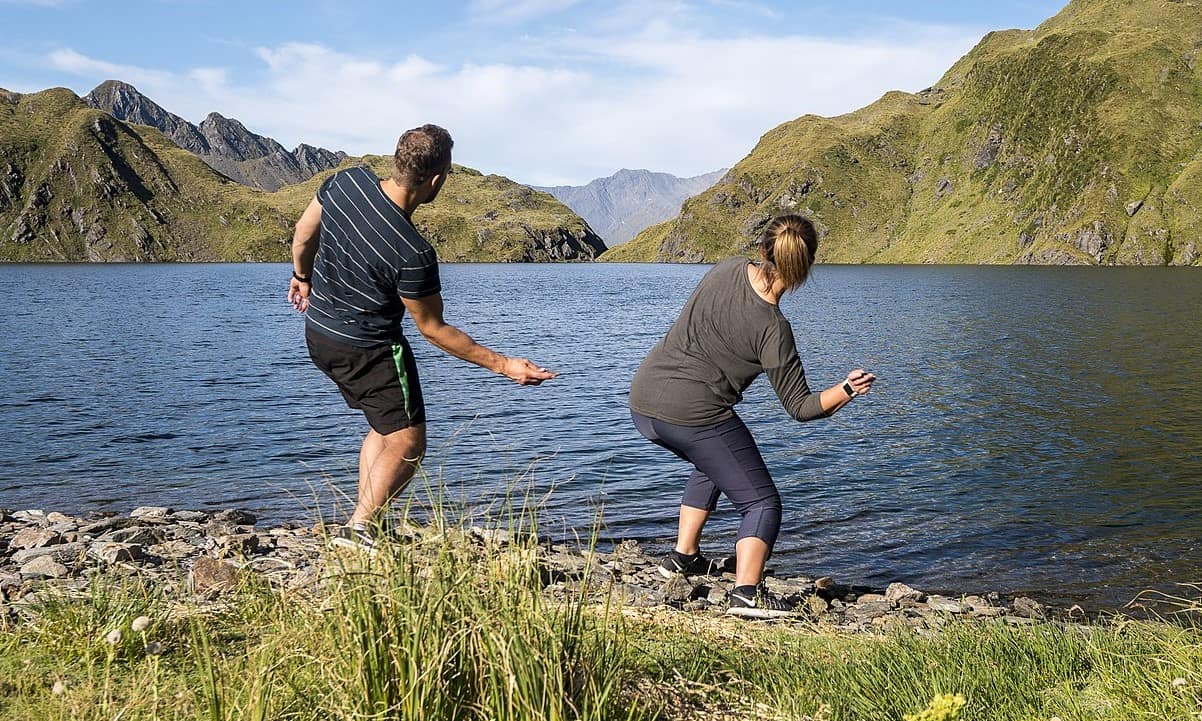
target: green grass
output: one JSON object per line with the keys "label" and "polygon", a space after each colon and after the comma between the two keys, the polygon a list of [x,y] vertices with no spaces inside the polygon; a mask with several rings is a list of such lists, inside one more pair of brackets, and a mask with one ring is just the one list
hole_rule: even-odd
{"label": "green grass", "polygon": [[[835,118],[806,115],[770,130],[718,185],[686,202],[680,217],[651,228],[603,257],[607,260],[638,261],[700,258],[711,261],[741,252],[768,218],[788,212],[806,212],[824,231],[818,259],[825,262],[948,263],[1076,262],[1156,265],[1199,264],[1202,216],[1197,199],[1197,159],[1202,151],[1202,65],[1196,61],[1202,42],[1202,5],[1160,0],[1072,0],[1064,10],[1035,30],[990,33],[924,94],[889,93],[867,107]],[[1087,254],[1073,240],[1097,221],[1113,241],[1098,258]],[[1028,246],[1017,241],[1036,216],[1043,219]],[[1145,199],[1145,208],[1131,220],[1123,208],[1133,199]],[[807,183],[809,190],[800,200],[795,189]],[[997,142],[991,155],[987,150],[991,134]]]}
{"label": "green grass", "polygon": [[[330,171],[272,193],[244,187],[224,177],[189,152],[181,149],[152,127],[123,123],[89,107],[68,90],[59,88],[22,96],[0,95],[0,261],[288,261],[293,225]],[[591,233],[583,221],[557,200],[502,177],[457,166],[438,200],[415,213],[415,219],[445,261],[543,261],[557,259],[541,240],[554,237],[556,247],[569,236],[579,239]],[[391,172],[391,157],[349,158],[342,167],[366,162],[383,178]]]}
{"label": "green grass", "polygon": [[[923,634],[902,627],[882,636],[850,636],[824,631],[808,623],[769,625],[660,609],[620,609],[580,597],[554,602],[542,593],[544,574],[529,523],[508,523],[516,540],[505,548],[484,544],[438,513],[421,542],[398,545],[375,560],[352,554],[334,556],[319,592],[280,592],[249,575],[238,590],[214,602],[202,603],[128,579],[100,578],[84,597],[47,596],[37,608],[37,619],[0,628],[0,719],[180,719],[214,721],[253,719],[683,719],[710,718],[983,720],[1192,719],[1202,708],[1202,632],[1192,624],[1201,608],[1184,601],[1183,623],[1119,621],[1086,628],[1045,624],[1017,627],[998,622],[959,621]],[[135,633],[130,624],[144,614],[150,627]],[[116,629],[121,639],[105,640]]]}

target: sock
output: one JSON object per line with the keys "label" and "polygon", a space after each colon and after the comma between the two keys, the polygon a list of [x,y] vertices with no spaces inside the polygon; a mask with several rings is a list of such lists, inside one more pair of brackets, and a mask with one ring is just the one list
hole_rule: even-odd
{"label": "sock", "polygon": [[757,595],[757,586],[753,585],[744,585],[740,586],[736,586],[732,591],[732,593],[741,597],[748,599],[755,599]]}
{"label": "sock", "polygon": [[687,554],[683,554],[673,549],[671,553],[675,560],[677,560],[682,566],[686,566],[700,557],[701,553]]}

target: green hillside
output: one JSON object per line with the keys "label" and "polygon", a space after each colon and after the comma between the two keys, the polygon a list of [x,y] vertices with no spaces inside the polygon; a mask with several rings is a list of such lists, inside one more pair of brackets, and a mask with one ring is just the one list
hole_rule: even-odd
{"label": "green hillside", "polygon": [[[330,170],[304,183],[269,193],[244,187],[228,179],[148,126],[126,124],[90,107],[68,89],[53,89],[25,96],[0,90],[0,261],[286,261],[289,257],[292,225]],[[578,216],[548,195],[499,177],[457,166],[436,203],[421,208],[414,216],[437,248],[441,259],[449,261],[522,261],[591,260],[606,247]],[[365,158],[379,173],[388,174],[389,158]]]}
{"label": "green hillside", "polygon": [[613,261],[710,261],[746,250],[757,233],[777,214],[797,211],[813,219],[823,237],[820,261],[894,263],[1199,264],[1202,252],[1202,5],[1194,0],[1076,0],[1035,30],[991,32],[931,88],[916,94],[893,92],[861,110],[834,118],[804,116],[769,131],[717,186],[686,202],[678,218],[651,228],[604,256]]}

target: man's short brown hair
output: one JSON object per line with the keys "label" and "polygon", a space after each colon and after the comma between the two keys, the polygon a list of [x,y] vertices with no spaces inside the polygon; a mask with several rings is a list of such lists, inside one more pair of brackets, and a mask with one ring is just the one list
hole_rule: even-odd
{"label": "man's short brown hair", "polygon": [[418,185],[436,174],[446,171],[451,161],[451,153],[453,141],[448,131],[437,125],[427,124],[404,132],[398,141],[394,157],[394,165],[393,180],[403,186],[410,187]]}

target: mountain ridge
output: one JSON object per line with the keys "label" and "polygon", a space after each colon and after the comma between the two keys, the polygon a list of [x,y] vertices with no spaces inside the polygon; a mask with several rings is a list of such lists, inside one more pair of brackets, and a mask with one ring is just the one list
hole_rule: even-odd
{"label": "mountain ridge", "polygon": [[669,219],[678,212],[684,200],[710,187],[721,178],[726,169],[686,178],[678,177],[668,173],[639,169],[621,169],[609,176],[593,180],[582,186],[531,186],[538,190],[549,193],[581,215],[611,247],[625,242],[650,225]]}
{"label": "mountain ridge", "polygon": [[[127,123],[91,106],[67,88],[56,88],[25,95],[0,89],[0,261],[141,262],[200,261],[288,261],[293,224],[331,169],[324,170],[305,181],[271,193],[238,184],[150,125]],[[444,261],[535,261],[592,260],[607,248],[585,222],[556,200],[503,177],[456,165],[437,202],[423,206],[415,218]],[[390,173],[390,155],[344,160],[339,167],[362,163],[385,175]]]}
{"label": "mountain ridge", "polygon": [[1202,160],[1202,63],[1202,10],[1197,2],[1162,0],[1074,0],[1035,29],[990,32],[931,87],[917,93],[890,92],[871,105],[831,119],[808,114],[771,129],[717,185],[684,203],[681,214],[606,254],[606,260],[709,261],[748,250],[753,239],[774,215],[799,211],[812,219],[824,240],[818,257],[823,262],[1197,265],[1202,258]]}
{"label": "mountain ridge", "polygon": [[335,167],[347,157],[346,153],[302,144],[290,152],[272,138],[251,132],[239,121],[211,111],[199,124],[195,125],[167,110],[129,84],[118,80],[106,80],[82,98],[85,103],[122,121],[151,126],[162,132],[180,147],[195,154],[215,169],[241,184],[269,191],[306,180],[317,172]]}

